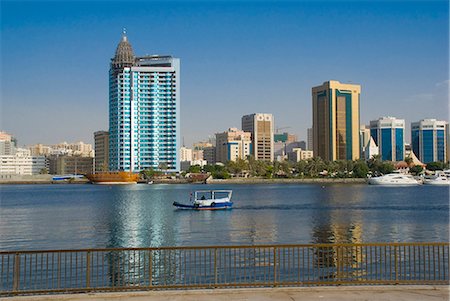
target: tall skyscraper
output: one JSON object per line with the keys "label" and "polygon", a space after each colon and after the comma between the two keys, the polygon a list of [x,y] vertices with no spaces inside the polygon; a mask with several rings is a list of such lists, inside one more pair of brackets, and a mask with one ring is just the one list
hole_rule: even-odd
{"label": "tall skyscraper", "polygon": [[396,161],[400,161],[404,160],[405,156],[405,137],[404,133],[405,129],[405,121],[402,119],[398,119],[394,117],[383,117],[376,120],[370,121],[370,134],[379,149],[379,153],[381,156],[382,160]]}
{"label": "tall skyscraper", "polygon": [[422,163],[428,163],[437,161],[444,162],[448,161],[446,148],[448,143],[447,139],[446,130],[447,122],[434,119],[423,119],[422,121],[411,123],[411,138],[412,150]]}
{"label": "tall skyscraper", "polygon": [[111,61],[109,76],[109,170],[139,171],[150,168],[171,171],[180,171],[179,159],[180,115],[180,59],[169,56],[150,56],[136,57],[124,32],[115,54]]}
{"label": "tall skyscraper", "polygon": [[255,114],[246,115],[242,117],[242,130],[251,133],[251,137],[253,149],[252,154],[256,160],[273,161],[274,159],[274,119],[272,114],[254,113]]}
{"label": "tall skyscraper", "polygon": [[109,163],[109,131],[98,131],[94,133],[94,147],[95,153],[94,151],[95,161],[95,172],[103,172],[108,171]]}
{"label": "tall skyscraper", "polygon": [[336,160],[354,160],[359,159],[360,155],[359,131],[360,121],[359,109],[361,85],[347,84],[342,84],[337,81],[326,81],[323,85],[312,88],[313,126],[313,152],[315,157],[320,157],[325,160],[335,161]]}

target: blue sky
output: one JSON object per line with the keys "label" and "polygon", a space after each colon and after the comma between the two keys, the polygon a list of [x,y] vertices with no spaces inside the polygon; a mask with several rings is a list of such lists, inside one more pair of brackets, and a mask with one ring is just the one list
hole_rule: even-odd
{"label": "blue sky", "polygon": [[379,117],[388,115],[406,119],[407,125],[424,117],[448,120],[449,72],[449,6],[447,1],[285,1],[237,1],[165,2],[77,1],[71,2],[1,1],[1,129],[17,136],[20,145],[38,143],[57,143],[63,141],[78,141],[93,142],[93,132],[108,128],[108,72],[110,60],[120,39],[122,28],[127,27],[128,37],[136,55],[155,54],[168,54],[181,58],[181,133],[188,145],[231,127],[240,127],[241,115],[258,112],[274,114],[276,127],[289,127],[288,131],[306,141],[306,129],[312,125],[311,88],[331,79],[361,84],[361,122],[366,123]]}

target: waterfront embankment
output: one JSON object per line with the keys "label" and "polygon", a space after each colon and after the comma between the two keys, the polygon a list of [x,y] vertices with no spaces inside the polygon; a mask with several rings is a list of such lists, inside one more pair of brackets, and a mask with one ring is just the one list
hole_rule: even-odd
{"label": "waterfront embankment", "polygon": [[0,184],[69,184],[67,183],[74,184],[84,184],[90,181],[87,179],[74,179],[62,181],[56,181],[52,180],[54,175],[42,174],[38,175],[0,175]]}
{"label": "waterfront embankment", "polygon": [[[341,184],[362,184],[367,183],[367,179],[361,178],[270,178],[272,179],[264,178],[232,178],[230,179],[208,179],[205,184],[334,184],[332,183]],[[85,184],[90,182],[86,179],[75,179],[60,181],[56,181],[52,180],[53,175],[4,175],[0,177],[0,184]],[[199,184],[199,182],[193,182],[187,179],[163,179],[161,178],[152,180],[152,184]],[[146,181],[142,183],[147,183]]]}
{"label": "waterfront embankment", "polygon": [[273,178],[269,179],[265,178],[233,178],[229,179],[211,179],[207,180],[207,184],[284,184],[302,184],[319,184],[323,183],[330,184],[334,183],[357,184],[362,184],[367,183],[367,179],[361,178]]}
{"label": "waterfront embankment", "polygon": [[362,300],[373,301],[384,300],[407,301],[426,301],[449,300],[449,287],[445,285],[409,285],[387,286],[354,286],[308,287],[268,288],[250,289],[246,288],[238,289],[217,289],[183,290],[156,291],[136,292],[94,293],[55,295],[21,296],[10,298],[0,298],[1,301],[15,300],[16,301],[37,301],[52,300],[83,301],[87,300],[100,301],[112,300],[131,301],[179,301],[177,300],[190,301],[194,300],[198,301],[221,300],[226,301],[241,300],[270,301],[274,300],[281,301],[307,301],[312,300],[331,301],[358,301]]}

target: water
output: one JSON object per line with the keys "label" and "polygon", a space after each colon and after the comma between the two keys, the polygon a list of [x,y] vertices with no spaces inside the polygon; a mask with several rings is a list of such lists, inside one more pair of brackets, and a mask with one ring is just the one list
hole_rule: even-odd
{"label": "water", "polygon": [[[319,243],[346,242],[350,243],[371,242],[386,242],[449,241],[449,188],[428,186],[406,187],[388,187],[343,184],[337,185],[277,184],[267,185],[148,185],[111,186],[62,184],[58,185],[0,185],[0,250],[71,249],[117,247],[145,247],[172,246]],[[225,211],[178,211],[172,205],[173,201],[188,201],[190,191],[203,189],[233,189],[234,209]]]}

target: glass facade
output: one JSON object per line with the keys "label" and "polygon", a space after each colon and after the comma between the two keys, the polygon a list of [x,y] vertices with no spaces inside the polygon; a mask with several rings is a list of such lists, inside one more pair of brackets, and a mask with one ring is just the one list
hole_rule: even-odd
{"label": "glass facade", "polygon": [[400,161],[404,160],[404,129],[395,128],[395,161]]}
{"label": "glass facade", "polygon": [[437,130],[436,133],[436,139],[437,157],[437,161],[445,162],[445,152],[446,151],[445,146],[445,131],[444,129],[442,130]]}
{"label": "glass facade", "polygon": [[343,96],[337,96],[336,103],[336,140],[337,156],[337,160],[347,160],[346,149],[347,141],[347,137],[346,130],[347,132],[346,123],[346,98]]}
{"label": "glass facade", "polygon": [[328,154],[327,141],[328,136],[327,134],[327,130],[329,127],[329,103],[326,92],[322,93],[324,94],[318,95],[317,106],[318,130],[318,140],[317,138],[318,146],[318,156],[322,158],[328,158]]}
{"label": "glass facade", "polygon": [[392,161],[392,132],[391,128],[384,128],[386,129],[381,129],[381,154],[382,160],[387,160]]}
{"label": "glass facade", "polygon": [[421,158],[422,154],[420,150],[420,145],[419,140],[420,142],[419,134],[419,130],[417,129],[413,129],[411,132],[411,144],[412,150],[417,157],[420,158]]}
{"label": "glass facade", "polygon": [[377,146],[379,146],[378,139],[378,132],[377,128],[373,128],[371,129],[370,130],[370,134],[374,141]]}
{"label": "glass facade", "polygon": [[423,130],[422,133],[422,142],[423,156],[422,154],[423,162],[426,163],[433,162],[434,160],[434,152],[433,141],[434,131],[432,130]]}

